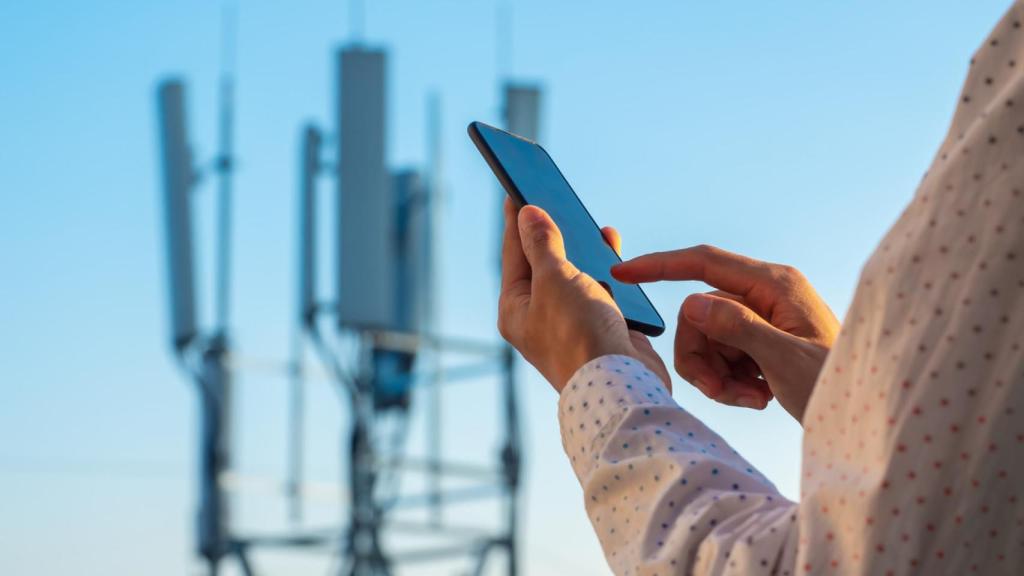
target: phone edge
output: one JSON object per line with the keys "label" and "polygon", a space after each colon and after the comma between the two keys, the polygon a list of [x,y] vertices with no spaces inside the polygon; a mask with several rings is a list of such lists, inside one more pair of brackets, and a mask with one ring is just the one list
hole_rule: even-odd
{"label": "phone edge", "polygon": [[[466,127],[469,137],[505,191],[520,207],[527,204],[524,197],[515,185],[480,133],[478,126],[490,126],[478,121],[473,121]],[[637,286],[651,308],[662,322],[661,326],[654,325],[630,319],[623,315],[628,329],[637,331],[651,337],[657,337],[664,333],[666,328],[664,319],[641,286]],[[586,205],[579,198],[577,194],[547,150],[538,143],[527,140],[542,150],[550,160],[593,223],[600,229]]]}

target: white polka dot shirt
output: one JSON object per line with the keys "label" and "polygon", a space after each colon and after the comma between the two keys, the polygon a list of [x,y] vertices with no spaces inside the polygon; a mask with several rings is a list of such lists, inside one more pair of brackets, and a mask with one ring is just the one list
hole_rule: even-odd
{"label": "white polka dot shirt", "polygon": [[636,359],[620,356],[601,357],[582,367],[562,390],[559,411],[564,448],[583,487],[586,508],[613,572],[620,575],[817,574],[1024,574],[1024,208],[1024,2],[1017,1],[975,54],[950,132],[915,197],[866,264],[842,330],[824,366],[806,411],[800,503],[791,502],[715,433],[676,404],[657,377]]}

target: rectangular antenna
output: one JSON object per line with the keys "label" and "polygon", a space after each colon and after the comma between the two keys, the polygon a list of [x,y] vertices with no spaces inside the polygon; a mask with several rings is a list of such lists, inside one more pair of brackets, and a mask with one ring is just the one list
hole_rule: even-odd
{"label": "rectangular antenna", "polygon": [[394,305],[396,256],[393,196],[385,163],[386,147],[386,104],[385,77],[386,57],[383,51],[352,47],[340,51],[337,57],[338,99],[337,117],[340,140],[337,163],[340,213],[338,231],[338,318],[340,326],[393,329],[396,323],[396,313]]}
{"label": "rectangular antenna", "polygon": [[[395,292],[390,295],[395,313],[395,329],[416,334],[421,330],[422,324],[425,287],[422,277],[430,263],[424,262],[422,241],[426,238],[426,215],[423,203],[425,199],[423,181],[416,170],[402,170],[392,176],[392,187],[395,228],[396,253],[392,264],[395,272]],[[373,384],[374,407],[377,411],[396,408],[407,409],[410,403],[413,380],[412,372],[416,359],[416,352],[375,349],[372,356],[374,377]]]}
{"label": "rectangular antenna", "polygon": [[504,120],[506,130],[538,142],[540,130],[540,116],[541,92],[539,87],[530,85],[519,85],[510,83],[506,85],[505,90]]}
{"label": "rectangular antenna", "polygon": [[301,172],[300,176],[299,237],[299,321],[308,327],[314,323],[317,309],[316,280],[316,207],[317,203],[316,188],[317,177],[320,169],[320,159],[321,136],[316,127],[308,124],[302,131],[300,156]]}
{"label": "rectangular antenna", "polygon": [[431,250],[432,246],[429,196],[423,179],[416,170],[403,170],[394,175],[393,183],[397,212],[396,216],[398,249],[396,272],[396,295],[397,329],[417,334],[426,329],[425,323],[430,305]]}
{"label": "rectangular antenna", "polygon": [[165,232],[170,289],[169,293],[173,344],[176,349],[182,349],[196,336],[191,210],[190,196],[194,180],[194,174],[187,133],[184,101],[185,89],[181,81],[175,79],[162,82],[158,85],[157,100],[163,186]]}

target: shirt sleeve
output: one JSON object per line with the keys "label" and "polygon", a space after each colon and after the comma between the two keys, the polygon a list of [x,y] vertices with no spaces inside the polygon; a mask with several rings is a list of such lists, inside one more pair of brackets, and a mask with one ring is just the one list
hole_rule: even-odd
{"label": "shirt sleeve", "polygon": [[626,356],[602,356],[581,367],[561,392],[559,415],[563,445],[583,489],[586,508],[611,569],[618,575],[719,574],[780,574],[779,567],[795,563],[796,537],[796,505],[782,497],[773,485],[715,433],[675,403],[658,377],[637,360]]}

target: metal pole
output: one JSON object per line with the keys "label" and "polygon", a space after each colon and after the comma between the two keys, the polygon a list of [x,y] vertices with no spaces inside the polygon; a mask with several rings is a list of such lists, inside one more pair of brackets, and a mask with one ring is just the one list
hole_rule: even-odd
{"label": "metal pole", "polygon": [[292,345],[290,371],[289,442],[288,467],[288,479],[289,517],[293,523],[301,523],[303,514],[302,484],[304,480],[303,470],[304,456],[304,370],[302,337],[300,328],[293,328]]}
{"label": "metal pole", "polygon": [[506,443],[502,456],[505,475],[507,532],[508,576],[518,576],[518,496],[521,467],[521,455],[515,357],[515,350],[510,346],[506,346],[504,357],[504,398]]}
{"label": "metal pole", "polygon": [[219,192],[217,250],[217,278],[215,308],[217,333],[224,335],[227,330],[229,311],[230,279],[230,253],[233,157],[233,101],[234,81],[233,76],[235,12],[231,4],[224,4],[222,17],[223,21],[223,58],[219,92],[220,121],[219,126],[219,152],[216,164]]}
{"label": "metal pole", "polygon": [[381,511],[376,500],[375,488],[377,472],[372,433],[374,424],[373,391],[376,375],[373,368],[372,356],[375,345],[369,335],[364,334],[362,338],[359,376],[352,399],[352,420],[350,451],[351,513],[349,533],[349,554],[351,558],[351,568],[345,572],[350,576],[387,576],[392,572],[381,548],[380,535],[382,524]]}
{"label": "metal pole", "polygon": [[297,297],[298,312],[293,329],[291,348],[291,397],[289,443],[289,481],[290,515],[293,522],[301,522],[302,516],[303,447],[304,393],[304,361],[303,332],[315,327],[317,309],[316,272],[317,266],[316,251],[316,187],[320,166],[320,133],[314,125],[306,125],[302,132],[299,157],[300,171],[298,207],[298,267]]}
{"label": "metal pole", "polygon": [[365,23],[365,6],[363,0],[350,0],[349,4],[350,24],[350,32],[352,42],[357,44],[362,42],[364,33]]}
{"label": "metal pole", "polygon": [[201,440],[199,470],[200,507],[198,521],[198,552],[207,559],[211,576],[216,576],[218,563],[229,550],[228,541],[228,505],[226,495],[218,481],[229,465],[229,376],[224,362],[227,349],[225,338],[215,337],[210,342],[203,354],[198,386],[201,391]]}
{"label": "metal pole", "polygon": [[509,78],[512,74],[512,57],[513,49],[512,26],[512,6],[510,0],[500,0],[496,9],[496,61],[499,78]]}
{"label": "metal pole", "polygon": [[[429,277],[425,287],[429,292],[426,309],[426,317],[422,325],[428,333],[440,334],[441,303],[439,279],[441,275],[441,239],[443,202],[441,176],[442,153],[441,138],[441,108],[439,95],[432,93],[428,98],[427,107],[428,127],[427,132],[428,166],[427,185],[426,189],[428,196],[423,209],[428,210],[430,233],[430,256]],[[444,379],[443,347],[439,346],[432,350],[433,368],[428,417],[428,459],[431,463],[431,473],[429,477],[429,491],[432,495],[431,520],[436,526],[443,522],[441,491],[442,413],[442,383]]]}

